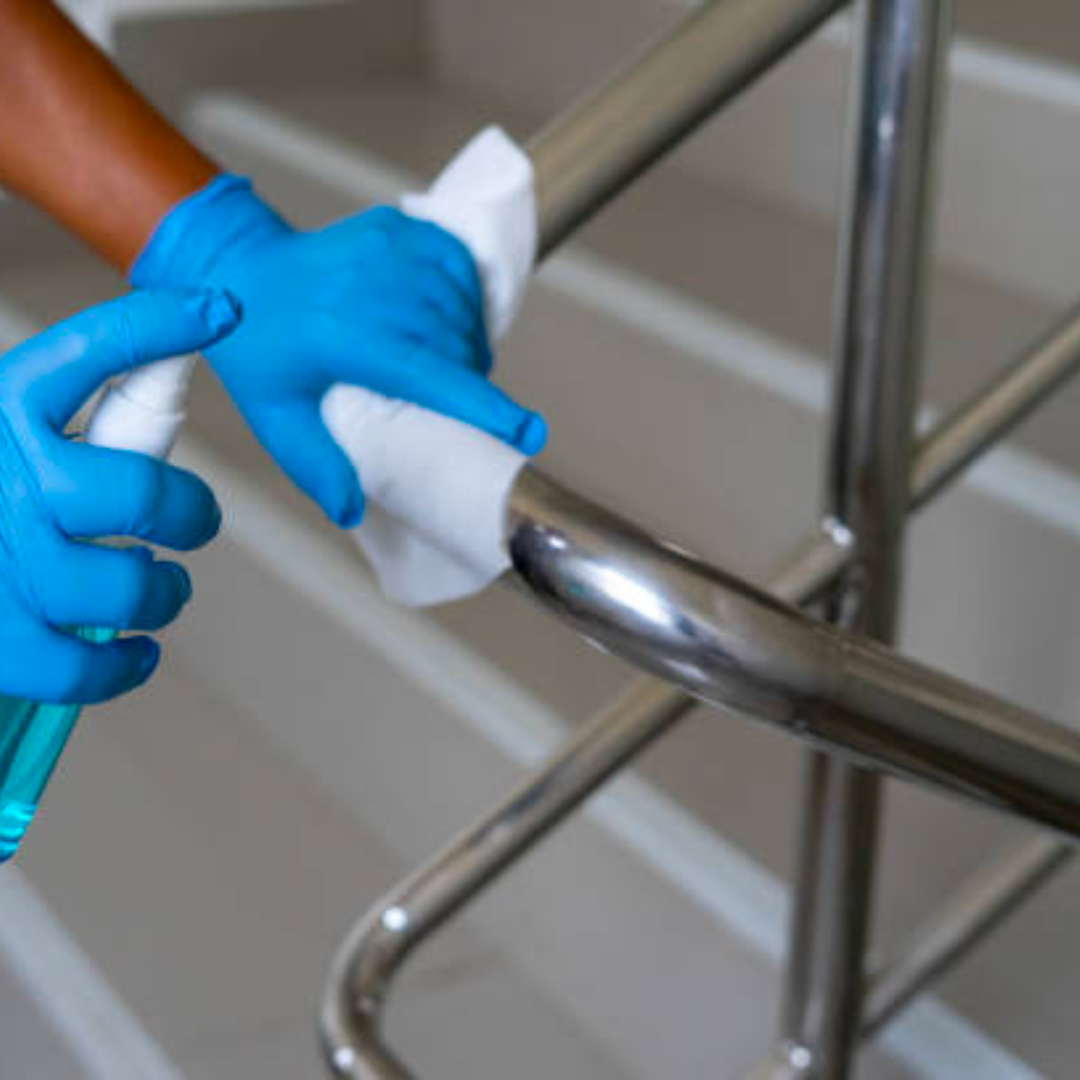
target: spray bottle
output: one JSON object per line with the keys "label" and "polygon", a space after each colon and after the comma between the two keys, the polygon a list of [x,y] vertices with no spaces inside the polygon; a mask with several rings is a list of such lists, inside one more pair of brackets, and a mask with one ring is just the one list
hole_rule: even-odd
{"label": "spray bottle", "polygon": [[[13,856],[36,811],[43,792],[82,708],[78,706],[40,703],[0,696],[0,863]],[[195,357],[183,357],[159,362],[136,370],[108,389],[95,409],[87,429],[87,441],[99,446],[140,452],[162,459],[168,458],[184,419],[184,406]],[[117,633],[110,629],[80,628],[72,632],[91,641],[108,641]]]}

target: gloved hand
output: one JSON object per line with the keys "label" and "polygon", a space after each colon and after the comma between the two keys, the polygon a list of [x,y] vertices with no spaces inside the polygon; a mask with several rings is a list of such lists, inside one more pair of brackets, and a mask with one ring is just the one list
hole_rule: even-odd
{"label": "gloved hand", "polygon": [[289,476],[340,526],[357,525],[363,513],[363,495],[354,468],[324,427],[318,410],[323,395],[333,383],[351,383],[437,411],[475,426],[529,454],[539,450],[547,436],[543,419],[519,406],[485,379],[493,362],[483,322],[482,289],[466,246],[433,224],[414,220],[389,207],[376,208],[312,233],[296,232],[254,194],[246,180],[224,174],[176,206],[159,226],[130,272],[135,285],[222,286],[240,300],[244,320],[237,332],[205,354],[259,440]]}
{"label": "gloved hand", "polygon": [[85,704],[108,699],[142,684],[157,666],[159,647],[144,635],[95,644],[63,632],[62,627],[88,626],[124,630],[156,630],[173,620],[192,593],[187,571],[173,562],[158,562],[147,547],[113,548],[82,542],[91,538],[132,536],[177,550],[189,550],[210,541],[220,525],[220,512],[210,488],[191,473],[143,455],[100,448],[66,438],[62,431],[81,405],[102,382],[137,365],[203,348],[234,328],[239,317],[235,304],[222,292],[161,292],[137,293],[84,312],[27,341],[0,358],[0,693],[36,701]]}

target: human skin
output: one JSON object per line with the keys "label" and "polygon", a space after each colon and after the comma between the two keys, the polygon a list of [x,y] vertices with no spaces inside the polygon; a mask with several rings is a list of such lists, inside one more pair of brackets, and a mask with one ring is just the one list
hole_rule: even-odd
{"label": "human skin", "polygon": [[166,121],[50,0],[0,0],[0,184],[39,207],[123,273],[127,272],[158,223],[173,206],[204,185],[221,169]]}

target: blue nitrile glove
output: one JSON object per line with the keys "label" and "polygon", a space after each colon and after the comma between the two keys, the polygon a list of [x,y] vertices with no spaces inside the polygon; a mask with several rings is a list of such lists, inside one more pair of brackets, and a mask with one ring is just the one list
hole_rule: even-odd
{"label": "blue nitrile glove", "polygon": [[97,645],[64,632],[65,627],[86,626],[124,630],[156,630],[173,620],[192,593],[187,571],[173,562],[157,562],[148,547],[113,548],[86,542],[92,538],[130,536],[181,551],[204,545],[219,530],[220,512],[211,490],[194,474],[140,454],[96,447],[64,437],[64,429],[81,405],[104,380],[142,364],[201,349],[232,329],[239,319],[236,305],[222,292],[138,292],[81,313],[22,344],[0,358],[0,694],[43,702],[88,704],[108,699],[144,683],[157,664],[160,649],[150,637],[140,635]]}
{"label": "blue nitrile glove", "polygon": [[481,287],[470,254],[462,243],[435,225],[415,220],[390,207],[379,207],[314,232],[296,232],[255,195],[246,179],[224,174],[176,206],[159,226],[130,272],[135,285],[222,286],[240,300],[244,322],[234,335],[205,354],[259,440],[293,481],[342,526],[359,523],[364,498],[354,469],[323,425],[319,411],[321,398],[333,383],[350,383],[437,411],[480,428],[530,454],[540,449],[547,434],[542,418],[520,407],[486,379],[492,360],[484,326]]}

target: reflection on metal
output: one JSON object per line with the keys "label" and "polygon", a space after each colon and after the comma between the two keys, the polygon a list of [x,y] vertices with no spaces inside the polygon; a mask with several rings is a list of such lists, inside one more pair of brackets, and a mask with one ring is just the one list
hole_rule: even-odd
{"label": "reflection on metal", "polygon": [[[892,653],[862,635],[887,633],[891,620],[891,588],[843,633],[786,606],[825,599],[875,552],[892,562],[905,513],[924,506],[1080,368],[1080,308],[1075,309],[996,380],[919,441],[911,465],[903,445],[915,390],[885,353],[912,353],[917,341],[922,222],[936,69],[941,53],[943,6],[924,0],[875,0],[867,33],[881,37],[863,85],[868,116],[878,117],[855,190],[848,238],[865,260],[859,279],[870,295],[847,289],[848,344],[873,331],[880,339],[874,359],[848,365],[858,380],[883,370],[850,393],[880,399],[873,410],[841,409],[848,428],[834,440],[834,494],[825,523],[810,532],[769,579],[768,594],[651,535],[530,469],[523,472],[508,509],[507,538],[519,585],[585,637],[664,680],[643,677],[617,702],[592,720],[503,802],[373,907],[344,941],[333,966],[320,1016],[326,1058],[337,1075],[354,1080],[408,1080],[410,1073],[381,1040],[380,1019],[393,978],[408,955],[647,745],[667,731],[700,698],[774,725],[847,757],[1040,822],[1069,838],[1040,837],[979,875],[916,934],[907,952],[869,970],[860,1039],[876,1032],[1067,860],[1080,829],[1080,737],[995,697]],[[649,51],[541,133],[530,145],[538,182],[541,248],[545,255],[717,107],[724,104],[842,5],[834,0],[719,0],[690,15]],[[780,1043],[755,1078],[821,1076],[815,1050],[796,1039]],[[848,465],[876,477],[886,504],[856,505]],[[898,426],[874,445],[871,415]],[[837,1041],[842,1059],[849,1057],[853,1038],[846,1030]]]}

